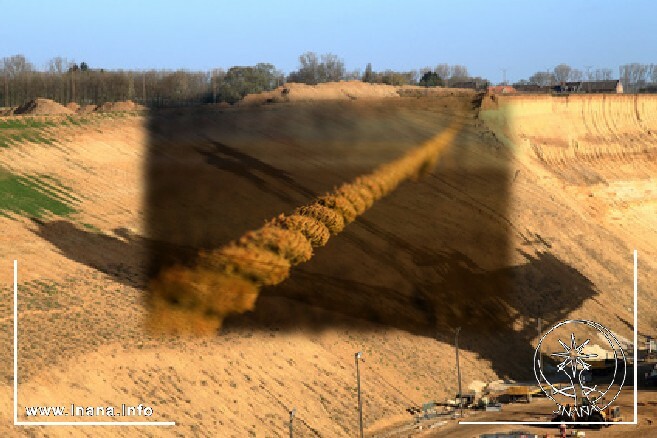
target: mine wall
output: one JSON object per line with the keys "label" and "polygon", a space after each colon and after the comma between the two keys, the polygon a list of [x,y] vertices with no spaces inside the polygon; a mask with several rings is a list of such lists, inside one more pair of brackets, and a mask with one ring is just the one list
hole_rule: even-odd
{"label": "mine wall", "polygon": [[480,117],[499,139],[505,142],[528,147],[541,159],[548,163],[569,161],[574,159],[619,158],[642,154],[654,154],[657,143],[657,96],[649,95],[596,94],[580,95],[500,95],[488,94],[482,101]]}

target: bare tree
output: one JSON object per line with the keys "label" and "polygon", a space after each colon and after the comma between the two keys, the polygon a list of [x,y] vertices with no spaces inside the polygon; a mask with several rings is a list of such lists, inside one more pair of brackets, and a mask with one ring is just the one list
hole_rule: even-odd
{"label": "bare tree", "polygon": [[361,80],[362,76],[360,69],[354,69],[354,70],[346,72],[344,75],[344,79],[347,80]]}
{"label": "bare tree", "polygon": [[585,65],[586,72],[585,70],[584,78],[588,81],[592,81],[594,78],[594,72],[591,71],[591,68],[594,66],[588,65],[586,67]]}
{"label": "bare tree", "polygon": [[307,52],[299,56],[299,61],[300,67],[296,72],[292,72],[289,76],[289,82],[299,82],[309,84],[318,84],[320,77],[320,68],[319,66],[320,62],[316,53],[312,52]]}
{"label": "bare tree", "polygon": [[568,80],[576,82],[584,80],[583,79],[584,75],[582,71],[577,69],[572,69],[569,75],[569,76]]}
{"label": "bare tree", "polygon": [[[47,73],[46,77],[47,89],[45,93],[40,93],[41,97],[47,97],[62,102],[67,102],[75,99],[75,72],[77,69],[75,62],[59,56],[51,59],[46,63]],[[65,78],[68,72],[69,78]]]}
{"label": "bare tree", "polygon": [[5,77],[5,95],[9,97],[4,99],[7,106],[17,105],[29,99],[32,92],[32,82],[33,77],[32,73],[34,69],[33,65],[22,55],[14,55],[9,57],[3,58],[2,63],[3,74]]}
{"label": "bare tree", "polygon": [[[431,69],[427,70],[421,69],[420,70],[416,69],[410,71],[411,75],[411,83],[413,84],[417,84],[422,77],[427,73],[431,72]],[[427,68],[429,67],[424,67]]]}
{"label": "bare tree", "polygon": [[454,81],[457,80],[465,80],[469,78],[468,68],[462,65],[455,65],[450,67],[450,80]]}
{"label": "bare tree", "polygon": [[344,62],[336,55],[330,53],[322,55],[319,58],[315,52],[306,52],[299,57],[300,66],[297,71],[290,73],[288,80],[292,82],[299,82],[313,85],[324,82],[338,81],[344,79],[346,72]]}
{"label": "bare tree", "polygon": [[445,83],[446,87],[448,84],[448,82],[451,75],[451,70],[449,65],[445,63],[441,63],[443,64],[438,64],[435,69],[435,71],[438,75]]}
{"label": "bare tree", "polygon": [[2,62],[3,68],[7,73],[10,78],[15,78],[20,76],[25,73],[33,71],[33,65],[22,55],[15,55],[10,57],[4,58]]}
{"label": "bare tree", "polygon": [[320,71],[320,78],[322,82],[329,82],[338,81],[344,79],[345,73],[345,69],[344,62],[336,55],[329,53],[321,56]]}
{"label": "bare tree", "polygon": [[2,72],[4,87],[4,104],[5,108],[10,106],[9,99],[9,78],[7,70],[4,68],[4,64],[2,64]]}
{"label": "bare tree", "polygon": [[548,71],[549,72],[537,72],[529,77],[529,83],[532,84],[542,86],[548,86],[553,85],[555,81],[555,77],[552,73]]}
{"label": "bare tree", "polygon": [[555,67],[553,71],[555,80],[559,83],[564,82],[569,80],[572,70],[570,66],[566,64],[560,64]]}
{"label": "bare tree", "polygon": [[595,80],[611,80],[613,76],[613,72],[612,69],[604,68],[599,68],[601,69],[596,69],[595,74]]}
{"label": "bare tree", "polygon": [[[449,86],[449,82],[461,81],[465,80],[470,79],[470,76],[467,67],[462,65],[450,65],[446,63],[441,63],[436,66],[434,70],[435,72],[445,84],[445,86]],[[418,79],[420,77],[432,69],[428,68],[421,69],[418,75]]]}
{"label": "bare tree", "polygon": [[65,58],[61,57],[54,57],[48,61],[47,66],[49,73],[61,74],[68,70],[71,63]]}
{"label": "bare tree", "polygon": [[641,86],[646,83],[650,66],[646,64],[634,63],[619,66],[619,76],[625,90],[632,91],[636,91]]}

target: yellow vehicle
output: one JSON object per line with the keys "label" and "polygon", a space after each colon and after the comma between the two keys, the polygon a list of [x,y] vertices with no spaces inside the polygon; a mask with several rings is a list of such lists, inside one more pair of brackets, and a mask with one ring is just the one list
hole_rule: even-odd
{"label": "yellow vehicle", "polygon": [[603,417],[605,422],[619,422],[624,420],[621,415],[621,411],[619,406],[609,406],[602,411]]}

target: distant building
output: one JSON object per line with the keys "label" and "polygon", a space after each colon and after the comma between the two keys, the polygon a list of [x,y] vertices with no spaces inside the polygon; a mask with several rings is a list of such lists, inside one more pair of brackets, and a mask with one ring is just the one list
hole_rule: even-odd
{"label": "distant building", "polygon": [[556,92],[574,92],[572,93],[580,92],[580,88],[582,83],[581,81],[577,82],[565,82],[560,85],[556,86],[555,89]]}
{"label": "distant building", "polygon": [[623,86],[620,80],[609,80],[607,81],[596,81],[582,82],[580,87],[582,92],[589,93],[610,93],[623,94]]}
{"label": "distant building", "polygon": [[650,93],[652,94],[657,93],[657,85],[648,85],[648,86],[641,88],[638,91],[638,93]]}
{"label": "distant building", "polygon": [[583,81],[563,82],[558,85],[550,86],[545,86],[533,84],[527,84],[523,85],[519,84],[514,85],[515,91],[525,93],[586,93],[590,94],[595,93],[623,94],[623,87],[620,80],[605,80],[603,81]]}
{"label": "distant building", "polygon": [[485,81],[481,80],[473,79],[475,80],[457,81],[451,82],[450,80],[448,83],[448,88],[463,88],[468,89],[481,90],[485,89],[487,84]]}
{"label": "distant building", "polygon": [[549,93],[553,91],[552,87],[548,86],[544,86],[533,84],[517,84],[513,86],[517,92],[530,93]]}
{"label": "distant building", "polygon": [[620,80],[604,80],[602,81],[588,81],[562,82],[561,84],[554,87],[554,91],[558,93],[600,93],[623,94],[623,87]]}
{"label": "distant building", "polygon": [[474,81],[456,81],[454,82],[450,82],[449,85],[450,88],[459,88],[476,89],[476,82]]}

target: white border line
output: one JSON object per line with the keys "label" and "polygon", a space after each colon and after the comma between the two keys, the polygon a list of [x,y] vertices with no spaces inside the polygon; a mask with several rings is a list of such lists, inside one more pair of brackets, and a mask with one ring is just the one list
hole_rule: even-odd
{"label": "white border line", "polygon": [[459,421],[459,424],[466,425],[554,425],[558,424],[575,425],[638,425],[638,298],[638,252],[635,248],[633,252],[634,263],[633,274],[634,278],[633,282],[634,316],[634,343],[633,347],[634,351],[634,386],[633,390],[634,394],[634,421],[606,422],[568,422],[558,423],[554,422],[526,421],[492,421],[488,422],[484,421]]}
{"label": "white border line", "polygon": [[14,426],[175,426],[176,422],[150,421],[141,422],[133,421],[126,421],[122,422],[106,421],[95,422],[91,421],[87,422],[82,421],[64,422],[51,421],[41,422],[18,421],[18,293],[17,289],[18,277],[18,261],[14,259],[14,279],[13,312],[14,319],[13,330],[14,352],[14,419]]}
{"label": "white border line", "polygon": [[18,305],[17,289],[18,267],[18,261],[14,259],[14,280],[13,303],[13,335],[14,355],[13,362],[14,371],[13,369],[14,391],[14,425],[18,425],[18,384],[17,380],[18,376],[18,366],[17,368],[18,360],[18,311],[17,313]]}
{"label": "white border line", "polygon": [[634,357],[634,364],[634,424],[638,424],[638,252],[635,248],[634,253],[634,281],[633,285],[634,293]]}
{"label": "white border line", "polygon": [[632,421],[606,422],[552,422],[530,421],[492,421],[488,422],[484,421],[463,421],[458,424],[465,425],[550,425],[557,426],[561,424],[572,425],[636,425],[637,423]]}

